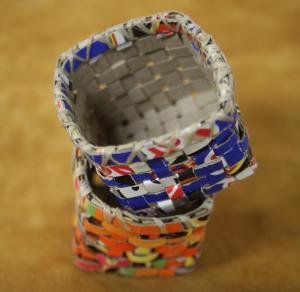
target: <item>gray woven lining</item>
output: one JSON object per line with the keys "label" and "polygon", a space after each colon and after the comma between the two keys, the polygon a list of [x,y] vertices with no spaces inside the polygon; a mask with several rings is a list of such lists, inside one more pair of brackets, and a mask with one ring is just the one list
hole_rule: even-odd
{"label": "gray woven lining", "polygon": [[177,35],[162,39],[158,38],[153,34],[134,41],[132,46],[120,51],[111,50],[100,56],[97,61],[91,64],[83,63],[77,71],[72,74],[73,89],[76,96],[75,110],[78,124],[90,142],[96,145],[119,144],[152,137],[183,128],[192,123],[203,120],[209,113],[218,110],[218,105],[215,90],[207,79],[199,63],[195,62],[193,50],[186,39],[182,39]]}

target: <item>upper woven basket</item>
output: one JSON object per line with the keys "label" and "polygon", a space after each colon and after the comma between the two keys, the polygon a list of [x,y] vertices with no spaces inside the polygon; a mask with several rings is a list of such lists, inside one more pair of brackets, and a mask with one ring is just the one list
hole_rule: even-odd
{"label": "upper woven basket", "polygon": [[186,15],[173,11],[135,19],[115,26],[102,33],[94,35],[59,56],[55,76],[55,103],[59,118],[75,145],[96,165],[129,164],[167,156],[179,156],[183,149],[188,153],[205,146],[225,128],[235,123],[237,107],[234,100],[233,79],[230,68],[224,55],[211,36],[206,33]]}

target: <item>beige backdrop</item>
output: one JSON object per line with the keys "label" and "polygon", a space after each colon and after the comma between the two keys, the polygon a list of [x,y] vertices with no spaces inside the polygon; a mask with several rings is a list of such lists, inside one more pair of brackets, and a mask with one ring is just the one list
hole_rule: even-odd
{"label": "beige backdrop", "polygon": [[[1,190],[0,213],[0,291],[153,291],[300,291],[300,228],[299,211],[300,201],[299,108],[300,104],[299,79],[299,6],[297,0],[206,1],[202,0],[120,1],[42,1],[0,0],[0,116],[1,128],[0,149],[1,157],[0,174]],[[58,122],[53,105],[52,83],[55,61],[59,53],[90,35],[127,19],[168,9],[177,9],[189,14],[208,32],[212,34],[227,56],[232,66],[236,83],[236,92],[243,116],[250,133],[253,150],[259,163],[259,169],[253,177],[235,185],[217,196],[215,212],[210,223],[205,252],[198,270],[191,274],[173,279],[148,279],[144,280],[128,279],[112,275],[82,273],[72,266],[71,241],[71,216],[73,209],[73,193],[70,167],[71,143]]]}

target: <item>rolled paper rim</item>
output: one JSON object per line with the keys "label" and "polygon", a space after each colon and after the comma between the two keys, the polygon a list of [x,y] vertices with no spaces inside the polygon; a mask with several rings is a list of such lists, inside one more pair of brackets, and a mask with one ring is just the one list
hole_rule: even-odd
{"label": "rolled paper rim", "polygon": [[[112,27],[101,33],[95,34],[72,48],[61,54],[57,62],[55,73],[55,82],[54,86],[55,104],[59,119],[68,132],[75,146],[81,149],[92,160],[97,164],[106,165],[108,162],[118,164],[131,164],[134,160],[145,161],[149,159],[143,150],[145,148],[159,146],[161,151],[155,158],[164,157],[175,151],[179,151],[190,145],[192,141],[198,141],[211,139],[224,129],[217,123],[230,125],[235,119],[236,107],[233,86],[233,78],[230,67],[222,51],[216,44],[211,35],[208,34],[188,16],[180,12],[174,11],[168,11],[130,20],[124,23]],[[94,145],[88,141],[81,131],[79,126],[69,111],[67,107],[61,106],[67,98],[66,94],[61,87],[62,82],[65,86],[71,85],[67,74],[71,73],[75,62],[82,61],[79,53],[86,49],[90,50],[91,45],[96,42],[100,43],[107,50],[111,50],[116,49],[118,43],[112,40],[111,35],[119,31],[128,42],[138,39],[130,32],[133,26],[139,27],[142,31],[152,35],[161,33],[161,25],[170,32],[178,33],[186,35],[191,42],[192,47],[199,56],[199,60],[209,73],[216,90],[219,107],[218,111],[208,114],[207,118],[201,121],[191,124],[185,128],[147,139],[118,145],[102,146]],[[130,151],[125,163],[118,160],[115,156]],[[145,24],[150,25],[150,28],[146,28]]]}

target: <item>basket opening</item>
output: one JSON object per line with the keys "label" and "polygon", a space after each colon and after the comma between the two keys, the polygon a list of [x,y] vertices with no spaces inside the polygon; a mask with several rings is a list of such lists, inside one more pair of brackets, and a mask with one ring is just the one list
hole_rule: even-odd
{"label": "basket opening", "polygon": [[185,36],[175,34],[171,37],[159,38],[155,35],[149,35],[138,39],[132,42],[131,46],[118,51],[114,50],[109,50],[95,59],[81,64],[79,69],[71,75],[75,100],[74,109],[76,116],[76,121],[89,142],[95,145],[100,146],[121,144],[145,139],[160,135],[184,128],[192,123],[204,120],[209,114],[218,110],[217,96],[215,88],[209,80],[208,75],[190,42]]}

